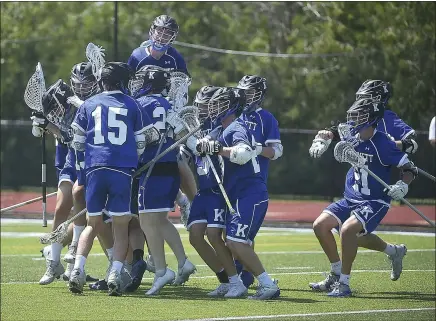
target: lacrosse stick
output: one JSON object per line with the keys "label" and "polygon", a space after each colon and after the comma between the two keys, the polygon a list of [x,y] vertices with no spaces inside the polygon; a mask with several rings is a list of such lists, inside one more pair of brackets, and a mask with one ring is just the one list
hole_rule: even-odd
{"label": "lacrosse stick", "polygon": [[435,182],[436,182],[436,180],[435,176],[434,176],[423,170],[419,168],[418,169],[418,173],[430,179]]}
{"label": "lacrosse stick", "polygon": [[92,70],[93,74],[98,82],[101,78],[101,70],[105,63],[105,58],[104,60],[105,52],[104,54],[105,49],[102,47],[97,46],[93,43],[89,43],[86,48],[86,56],[89,62],[91,62],[92,66]]}
{"label": "lacrosse stick", "polygon": [[[45,83],[44,76],[41,64],[38,62],[36,69],[34,73],[29,80],[26,87],[24,95],[24,100],[28,107],[37,112],[43,113],[43,108],[42,101],[43,95],[46,91],[46,87]],[[42,137],[42,155],[41,170],[42,202],[43,227],[47,227],[46,208],[46,136],[44,131]]]}
{"label": "lacrosse stick", "polygon": [[173,104],[173,109],[176,113],[187,104],[188,100],[188,89],[191,84],[191,79],[189,75],[182,71],[175,70],[170,72],[170,88],[168,94],[169,99]]}
{"label": "lacrosse stick", "polygon": [[[350,164],[355,167],[363,169],[383,186],[390,191],[390,186],[364,165],[366,161],[364,157],[360,156],[351,144],[346,142],[339,142],[334,149],[334,156],[336,160],[342,163],[346,162]],[[418,209],[404,198],[399,199],[408,206],[426,221],[433,227],[436,227],[435,223],[428,218]]]}
{"label": "lacrosse stick", "polygon": [[44,235],[40,237],[40,243],[43,244],[47,244],[56,243],[54,242],[62,243],[66,236],[67,236],[68,230],[68,226],[73,222],[80,216],[86,213],[86,208],[81,211],[60,225],[53,231]]}
{"label": "lacrosse stick", "polygon": [[[39,201],[43,199],[43,196],[41,196],[36,198],[28,200],[24,202],[9,206],[0,210],[0,213],[3,213],[10,210],[24,206]],[[47,194],[46,197],[47,198],[57,195],[57,192],[52,192],[54,193]]]}
{"label": "lacrosse stick", "polygon": [[216,180],[219,186],[222,196],[223,196],[227,206],[229,210],[231,215],[237,215],[237,213],[233,208],[231,204],[227,194],[225,190],[221,180],[209,155],[206,155],[206,157],[209,163]]}

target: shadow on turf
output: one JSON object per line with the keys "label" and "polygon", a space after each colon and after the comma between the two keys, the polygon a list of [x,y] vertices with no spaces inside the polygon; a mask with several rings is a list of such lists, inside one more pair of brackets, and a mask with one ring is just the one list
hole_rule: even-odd
{"label": "shadow on turf", "polygon": [[[432,302],[436,301],[436,297],[434,294],[426,293],[415,292],[403,291],[399,291],[397,292],[376,292],[360,293],[356,292],[356,296],[359,298],[374,299],[386,299],[390,300],[394,299],[399,300],[403,300],[426,301],[432,301]],[[378,296],[382,294],[384,296]]]}

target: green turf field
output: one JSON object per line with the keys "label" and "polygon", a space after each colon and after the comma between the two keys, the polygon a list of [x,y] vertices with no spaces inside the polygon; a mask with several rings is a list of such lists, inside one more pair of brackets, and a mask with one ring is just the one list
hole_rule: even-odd
{"label": "green turf field", "polygon": [[[74,295],[69,292],[65,282],[58,281],[46,286],[36,284],[45,271],[45,262],[40,258],[39,251],[42,247],[38,241],[37,233],[46,232],[47,228],[34,224],[1,224],[1,320],[186,320],[219,318],[216,320],[264,320],[270,315],[272,320],[435,320],[435,237],[381,234],[387,241],[407,244],[409,251],[404,262],[404,270],[400,279],[393,283],[389,278],[389,265],[383,254],[365,251],[358,254],[351,280],[354,297],[343,299],[328,298],[325,294],[312,292],[308,286],[309,282],[324,279],[323,272],[329,270],[329,265],[316,239],[313,234],[281,230],[265,230],[260,232],[257,239],[256,248],[268,272],[278,279],[282,297],[274,301],[261,302],[244,299],[231,300],[207,298],[206,294],[217,286],[216,278],[189,244],[186,231],[180,230],[189,257],[197,266],[198,272],[182,287],[167,286],[158,297],[146,298],[143,292],[151,286],[153,275],[146,272],[142,285],[137,292],[120,297],[108,297],[106,293],[85,291],[83,295]],[[87,263],[87,273],[102,278],[106,270],[107,262],[97,241]],[[167,259],[170,267],[176,269],[176,260],[167,247]],[[255,293],[255,289],[250,289],[249,294]]]}

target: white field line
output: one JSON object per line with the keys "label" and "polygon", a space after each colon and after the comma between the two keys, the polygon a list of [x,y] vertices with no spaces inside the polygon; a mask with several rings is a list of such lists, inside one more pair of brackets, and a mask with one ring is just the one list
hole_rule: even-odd
{"label": "white field line", "polygon": [[[310,271],[305,272],[288,272],[270,273],[269,275],[273,276],[288,275],[324,275],[325,271]],[[391,270],[353,270],[352,273],[386,273],[391,272]],[[13,281],[11,282],[4,282],[0,283],[0,285],[24,284],[39,284],[35,281],[23,281],[25,282],[17,281]],[[216,275],[210,275],[208,276],[193,276],[189,279],[205,279],[216,278]],[[426,270],[403,270],[403,272],[429,272],[434,273],[436,270],[432,269]],[[141,280],[151,281],[154,280],[154,277],[146,277]]]}
{"label": "white field line", "polygon": [[314,267],[294,267],[288,266],[290,267],[280,267],[272,268],[275,270],[299,270],[314,269]]}
{"label": "white field line", "polygon": [[[309,228],[297,228],[275,227],[261,227],[259,234],[265,231],[272,232],[285,232],[293,234],[297,233],[308,234],[312,234],[313,230]],[[3,225],[26,224],[41,224],[43,220],[35,219],[19,219],[5,218],[1,218],[0,224]],[[412,236],[435,237],[436,233],[418,232],[382,231],[376,231],[375,234],[382,234],[405,235]],[[184,224],[174,224],[177,229],[185,230]],[[49,220],[47,223],[49,226],[53,224],[53,220]],[[274,233],[271,235],[279,235]],[[264,233],[265,236],[269,234]]]}
{"label": "white field line", "polygon": [[259,320],[271,319],[284,318],[307,317],[323,316],[332,315],[342,315],[365,314],[390,313],[395,312],[401,312],[424,311],[429,311],[436,310],[435,308],[411,308],[407,309],[397,309],[375,310],[369,310],[347,311],[330,312],[312,313],[291,314],[273,315],[244,316],[232,317],[212,318],[192,319],[178,320],[181,321],[221,321],[244,320],[254,320],[261,319]]}
{"label": "white field line", "polygon": [[[256,253],[259,255],[283,255],[304,254],[324,254],[323,250],[316,250],[310,251],[257,251]],[[40,254],[1,254],[1,258],[12,257],[40,257]],[[435,252],[436,249],[408,249],[407,252]],[[371,253],[378,253],[377,251],[369,250],[358,250],[358,253],[364,253],[362,254]],[[105,253],[90,253],[89,256],[105,256]],[[187,255],[195,256],[195,255],[199,256],[197,252],[188,252]],[[166,255],[170,255],[174,252],[165,252]]]}

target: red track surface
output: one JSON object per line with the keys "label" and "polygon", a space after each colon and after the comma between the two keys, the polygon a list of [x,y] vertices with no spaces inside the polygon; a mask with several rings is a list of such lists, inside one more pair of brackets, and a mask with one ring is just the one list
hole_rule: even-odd
{"label": "red track surface", "polygon": [[[267,215],[265,221],[268,222],[286,222],[309,223],[313,222],[316,218],[329,203],[328,202],[286,201],[270,201]],[[406,206],[393,206],[381,223],[387,225],[419,226],[428,226],[428,223]],[[31,192],[1,192],[1,208],[19,203],[40,196],[40,194]],[[21,218],[26,217],[38,218],[42,215],[34,215],[41,212],[41,202],[36,202],[2,214],[3,217],[7,216],[10,217],[16,216]],[[433,220],[436,220],[435,206],[428,205],[416,206],[428,217]],[[50,214],[54,213],[56,198],[55,196],[47,199],[47,210]],[[170,213],[170,217],[175,218],[181,217],[177,209],[175,213]]]}

